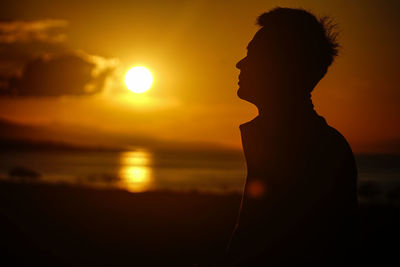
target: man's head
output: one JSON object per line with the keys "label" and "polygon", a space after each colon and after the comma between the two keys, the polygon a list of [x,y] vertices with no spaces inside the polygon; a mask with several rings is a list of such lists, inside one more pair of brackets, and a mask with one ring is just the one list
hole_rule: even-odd
{"label": "man's head", "polygon": [[261,28],[250,42],[248,46],[247,56],[238,62],[236,66],[241,71],[239,77],[239,89],[237,93],[239,97],[260,107],[274,103],[279,105],[283,103],[293,103],[293,101],[303,101],[310,97],[311,92],[315,86],[326,73],[334,58],[337,54],[338,43],[336,41],[336,34],[332,32],[332,26],[326,18],[318,19],[310,13],[302,9],[276,8],[259,16],[257,22]]}

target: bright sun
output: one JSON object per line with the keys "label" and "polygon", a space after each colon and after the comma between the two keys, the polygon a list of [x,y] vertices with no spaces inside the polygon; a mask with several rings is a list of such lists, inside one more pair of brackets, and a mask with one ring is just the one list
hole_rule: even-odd
{"label": "bright sun", "polygon": [[131,68],[126,74],[125,77],[125,83],[128,89],[133,92],[138,93],[143,93],[147,91],[151,86],[153,82],[153,77],[150,71],[146,68],[141,66]]}

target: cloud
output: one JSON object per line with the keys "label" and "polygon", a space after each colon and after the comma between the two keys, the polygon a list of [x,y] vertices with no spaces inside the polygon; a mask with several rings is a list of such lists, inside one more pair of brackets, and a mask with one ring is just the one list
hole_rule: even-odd
{"label": "cloud", "polygon": [[80,50],[70,51],[64,42],[66,36],[64,32],[69,23],[65,20],[57,19],[46,19],[44,20],[18,21],[0,21],[0,95],[27,96],[40,96],[83,95],[94,94],[102,90],[106,82],[118,63],[116,59],[108,59],[100,56],[90,55]]}
{"label": "cloud", "polygon": [[66,20],[54,19],[46,19],[44,20],[20,21],[0,21],[0,43],[4,43],[9,44],[21,42],[26,43],[33,42],[56,43],[60,43],[66,41],[66,35],[62,32],[60,30],[68,26],[68,22]]}
{"label": "cloud", "polygon": [[8,81],[7,87],[2,87],[3,95],[7,94],[17,96],[33,96],[37,97],[44,96],[51,96],[72,95],[77,96],[94,94],[100,92],[103,88],[108,75],[112,73],[114,61],[97,56],[88,55],[82,52],[69,53],[54,55],[46,55],[29,61],[25,66],[20,76],[11,78]]}
{"label": "cloud", "polygon": [[9,78],[13,76],[20,76],[24,67],[32,58],[36,58],[46,54],[59,54],[66,50],[66,43],[63,41],[67,38],[64,32],[68,22],[64,20],[51,19],[41,20],[20,21],[16,20],[10,21],[0,21],[0,94],[6,93],[8,88]]}

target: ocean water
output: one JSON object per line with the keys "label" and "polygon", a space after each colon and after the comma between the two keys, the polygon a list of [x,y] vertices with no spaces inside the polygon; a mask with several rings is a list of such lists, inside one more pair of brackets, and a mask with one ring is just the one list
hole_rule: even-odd
{"label": "ocean water", "polygon": [[[166,151],[157,151],[141,148],[124,151],[88,151],[68,150],[60,151],[54,150],[4,151],[0,152],[0,178],[35,182],[74,184],[99,187],[117,187],[133,192],[139,192],[151,190],[194,191],[221,192],[241,192],[245,181],[246,169],[244,158],[241,152],[224,151],[220,152]],[[359,193],[360,201],[384,201],[388,199],[395,200],[399,198],[400,184],[400,155],[356,155],[358,169]],[[22,171],[15,167],[22,167],[26,170],[34,171],[37,176]],[[14,169],[14,176],[10,175]]]}
{"label": "ocean water", "polygon": [[[188,190],[224,192],[235,191],[240,191],[244,184],[245,170],[244,159],[240,153],[224,152],[220,153],[176,151],[153,151],[141,148],[129,151],[75,151],[71,150],[63,151],[53,151],[49,150],[37,151],[10,151],[0,153],[0,175],[2,179],[8,179],[54,183],[62,183],[104,187],[118,187],[133,192],[139,192],[153,190]],[[37,172],[41,176],[37,178],[22,174],[10,178],[10,171],[19,167]]]}

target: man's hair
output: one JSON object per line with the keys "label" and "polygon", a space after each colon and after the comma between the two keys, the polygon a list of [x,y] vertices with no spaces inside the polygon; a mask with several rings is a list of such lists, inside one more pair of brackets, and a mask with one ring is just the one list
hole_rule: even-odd
{"label": "man's hair", "polygon": [[296,9],[278,7],[260,15],[257,20],[257,24],[263,28],[266,28],[270,31],[274,32],[274,37],[278,39],[281,54],[285,54],[292,59],[294,58],[302,62],[302,66],[306,66],[315,73],[316,77],[314,77],[317,83],[326,73],[328,68],[332,63],[338,52],[339,45],[337,41],[337,35],[336,26],[329,17],[322,17],[318,19],[311,13],[303,9]]}

